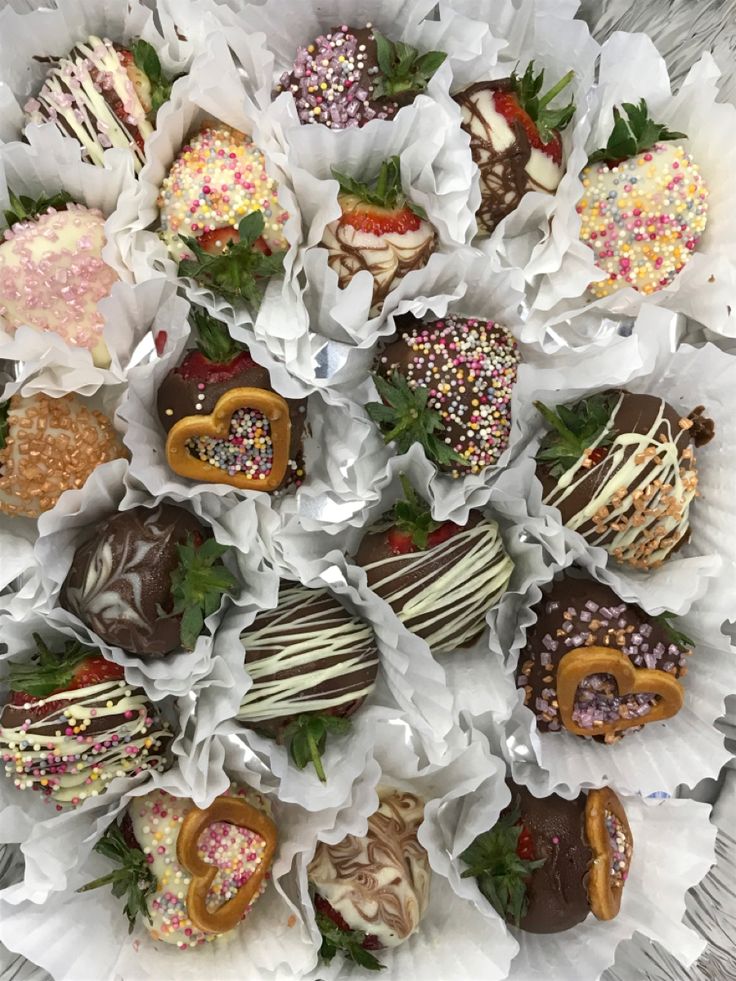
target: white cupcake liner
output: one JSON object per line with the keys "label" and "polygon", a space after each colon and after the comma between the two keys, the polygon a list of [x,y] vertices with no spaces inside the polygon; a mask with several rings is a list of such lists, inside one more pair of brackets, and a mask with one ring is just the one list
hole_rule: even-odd
{"label": "white cupcake liner", "polygon": [[[155,11],[138,0],[58,0],[52,9],[37,5],[31,11],[19,13],[7,6],[0,14],[0,87],[3,91],[4,125],[0,130],[0,138],[7,142],[19,138],[23,130],[31,138],[38,126],[28,123],[23,111],[26,102],[37,94],[45,79],[48,67],[41,59],[66,57],[73,48],[93,35],[124,44],[142,37],[155,48],[165,74],[176,79],[188,70],[196,53],[205,49],[207,31],[217,29],[217,21],[203,13],[196,30],[183,37],[171,16],[161,9]],[[77,145],[76,139],[65,134],[66,139]],[[174,96],[181,83],[174,82]],[[124,154],[132,159],[132,154],[125,149]]]}
{"label": "white cupcake liner", "polygon": [[[534,301],[536,312],[527,325],[530,334],[541,338],[551,322],[564,337],[567,319],[582,311],[599,315],[637,316],[643,305],[657,305],[688,316],[718,334],[736,337],[736,319],[729,306],[736,280],[733,256],[736,235],[727,217],[736,205],[730,170],[725,165],[736,131],[736,107],[717,101],[719,71],[711,55],[706,54],[693,66],[676,95],[671,94],[665,63],[646,34],[614,33],[602,47],[598,85],[592,97],[587,153],[605,144],[612,127],[612,106],[645,98],[653,118],[689,135],[685,145],[698,164],[709,191],[708,224],[696,252],[669,286],[646,297],[628,287],[593,303],[585,295],[588,283],[603,276],[594,264],[592,251],[586,246],[575,245],[556,271],[547,270],[547,278],[539,281]],[[581,221],[574,208],[584,192],[581,182],[577,180],[566,211],[557,213],[555,220],[573,244],[578,237]]]}
{"label": "white cupcake liner", "polygon": [[[723,591],[722,572],[724,562],[731,562],[736,544],[734,524],[727,489],[728,451],[733,424],[729,408],[734,372],[730,357],[711,344],[698,349],[683,344],[674,353],[673,315],[662,309],[647,306],[640,312],[632,337],[619,339],[615,359],[603,348],[595,355],[571,352],[558,367],[531,369],[527,397],[515,419],[526,439],[525,455],[533,459],[546,426],[532,404],[536,398],[549,405],[569,403],[584,396],[613,387],[659,395],[685,414],[702,403],[716,422],[716,439],[696,452],[700,497],[691,506],[692,539],[658,568],[643,572],[617,564],[602,547],[588,545],[580,534],[563,528],[565,550],[599,579],[612,587],[623,599],[638,602],[650,613],[667,609],[681,615],[708,590]],[[542,512],[561,529],[558,509],[542,504]],[[707,379],[699,393],[692,379]],[[533,483],[541,488],[535,476]]]}
{"label": "white cupcake liner", "polygon": [[270,510],[257,500],[240,501],[236,507],[227,507],[215,495],[203,494],[194,500],[179,502],[179,506],[193,513],[211,528],[217,541],[231,547],[224,560],[236,575],[237,584],[233,593],[224,597],[219,609],[205,620],[206,631],[197,639],[194,651],[174,653],[162,658],[139,657],[107,644],[80,621],[78,617],[58,605],[58,598],[76,549],[96,525],[119,510],[126,510],[139,505],[153,507],[156,503],[146,493],[131,486],[125,461],[116,461],[94,472],[82,489],[63,495],[53,512],[48,512],[39,519],[39,537],[34,550],[35,563],[24,588],[33,598],[24,604],[24,612],[11,627],[15,633],[21,633],[26,618],[42,616],[53,624],[71,631],[80,641],[98,647],[114,661],[124,666],[129,680],[144,689],[155,702],[169,695],[182,696],[198,690],[199,685],[218,664],[212,653],[213,635],[225,610],[234,602],[242,604],[268,602],[276,587],[276,578],[269,571],[264,559],[265,548],[260,529],[262,519],[268,529]]}
{"label": "white cupcake liner", "polygon": [[[485,54],[465,59],[462,64],[453,63],[452,92],[457,93],[477,81],[507,77],[515,70],[522,73],[532,60],[538,70],[544,68],[546,84],[551,85],[573,68],[577,76],[560,97],[560,104],[573,97],[577,108],[573,122],[562,134],[565,172],[555,193],[531,192],[523,197],[517,209],[500,222],[490,237],[476,239],[474,245],[488,255],[497,255],[504,267],[521,270],[529,284],[560,269],[564,261],[574,265],[574,255],[578,253],[577,236],[556,219],[559,214],[565,215],[577,200],[578,174],[586,162],[585,143],[589,133],[588,96],[594,80],[596,60],[600,49],[583,20],[571,20],[571,10],[528,0],[516,4],[482,0],[448,0],[440,4],[440,10],[449,8],[473,18],[488,28],[491,36],[504,41],[493,62]],[[473,164],[473,189],[479,188],[477,167]],[[463,133],[467,156],[470,157],[469,138]],[[532,333],[525,340],[538,340]]]}
{"label": "white cupcake liner", "polygon": [[[94,843],[130,800],[154,789],[154,784],[137,787],[119,797],[115,805],[94,821],[80,822],[66,830],[70,845],[79,855],[76,865],[60,874],[50,895],[20,885],[0,892],[1,932],[3,942],[46,969],[58,981],[72,981],[88,974],[91,962],[100,981],[116,978],[131,981],[175,976],[183,981],[199,981],[203,976],[250,981],[302,976],[314,961],[314,951],[300,920],[300,910],[287,895],[292,890],[290,830],[301,826],[304,816],[299,808],[283,804],[272,797],[256,776],[244,770],[232,748],[225,745],[219,766],[212,766],[201,775],[210,788],[206,805],[226,788],[230,779],[271,796],[272,814],[280,836],[270,882],[244,923],[213,943],[186,952],[152,940],[141,922],[130,936],[121,903],[106,886],[80,895],[75,889],[110,870],[110,862],[91,853]],[[164,775],[155,784],[178,796],[192,796],[186,781]],[[53,854],[66,843],[65,839],[54,843]]]}
{"label": "white cupcake liner", "polygon": [[[638,933],[661,943],[687,967],[694,962],[705,947],[705,940],[683,922],[686,892],[703,877],[713,863],[716,829],[708,820],[710,806],[691,800],[658,799],[651,800],[625,795],[614,785],[621,797],[631,828],[634,844],[633,857],[618,916],[609,922],[599,922],[590,914],[583,923],[561,934],[538,935],[510,929],[520,948],[508,976],[513,981],[537,981],[542,978],[559,977],[571,981],[596,981],[607,967],[613,963],[618,944]],[[461,880],[473,901],[491,921],[500,919],[480,892],[473,878]],[[499,811],[488,810],[484,831],[495,823]],[[462,801],[465,808],[478,805],[472,793]],[[467,867],[458,863],[460,872]]]}
{"label": "white cupcake liner", "polygon": [[[320,943],[307,883],[307,867],[319,840],[335,845],[348,834],[364,835],[368,818],[378,807],[377,786],[410,791],[425,800],[425,816],[417,837],[427,851],[432,871],[429,906],[415,934],[399,946],[376,952],[389,977],[445,977],[474,979],[480,977],[500,980],[505,977],[517,946],[498,917],[493,920],[454,889],[459,877],[451,862],[487,824],[488,816],[497,814],[508,800],[502,764],[489,755],[486,742],[478,736],[469,744],[459,746],[442,768],[425,762],[415,744],[411,728],[400,720],[376,723],[374,751],[356,789],[356,797],[336,814],[320,812],[310,816],[296,832],[292,847],[303,913],[316,951]],[[320,961],[308,976],[310,980],[365,979],[371,974],[337,955],[330,965]],[[466,805],[470,796],[474,798],[471,806]]]}
{"label": "white cupcake liner", "polygon": [[284,262],[284,275],[270,279],[265,296],[279,301],[279,315],[265,320],[261,334],[267,339],[273,332],[282,343],[303,334],[306,318],[292,285],[292,279],[298,268],[298,248],[301,232],[301,222],[296,201],[283,172],[285,160],[276,135],[279,123],[278,116],[268,117],[258,110],[246,93],[242,77],[222,36],[214,31],[206,37],[206,51],[196,61],[187,77],[178,88],[176,96],[159,111],[156,130],[147,141],[147,160],[136,182],[121,196],[112,224],[111,234],[135,280],[139,282],[162,276],[183,286],[188,299],[232,326],[256,324],[257,333],[261,314],[242,303],[232,303],[191,279],[178,277],[177,265],[159,234],[160,221],[157,201],[160,188],[180,150],[204,122],[220,122],[249,135],[264,154],[268,171],[278,181],[280,201],[290,216],[283,227],[289,246]]}

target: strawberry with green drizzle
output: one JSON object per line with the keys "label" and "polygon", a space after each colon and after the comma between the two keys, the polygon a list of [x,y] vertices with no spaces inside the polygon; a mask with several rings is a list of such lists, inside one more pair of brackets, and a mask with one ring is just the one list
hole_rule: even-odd
{"label": "strawberry with green drizzle", "polygon": [[[246,347],[231,337],[225,325],[200,309],[194,309],[191,319],[198,344],[163,379],[157,395],[158,418],[167,437],[179,421],[193,417],[204,418],[213,412],[222,397],[238,389],[274,392],[268,370],[254,361]],[[245,474],[265,472],[269,466],[272,432],[268,419],[259,409],[248,407],[245,395],[243,408],[233,415],[228,435],[220,437],[203,436],[189,439],[187,450],[198,459],[204,459],[215,464],[203,470],[200,480],[216,483],[225,475],[236,471]],[[303,476],[303,443],[306,418],[307,399],[284,399],[290,422],[288,465],[282,480],[272,491],[299,484]],[[169,454],[167,445],[167,463],[177,472],[178,456]]]}
{"label": "strawberry with green drizzle", "polygon": [[462,110],[462,126],[470,138],[470,149],[480,177],[481,203],[477,218],[480,233],[490,234],[504,217],[516,209],[525,194],[533,190],[554,193],[563,175],[563,151],[561,133],[569,124],[575,112],[574,102],[559,107],[551,105],[575,77],[571,70],[544,94],[544,71],[536,73],[532,61],[520,77],[514,72],[509,78],[478,82],[454,96]]}
{"label": "strawberry with green drizzle", "polygon": [[333,175],[340,185],[338,200],[342,214],[325,228],[321,244],[328,250],[328,263],[337,274],[339,288],[344,289],[360,271],[368,270],[373,279],[372,309],[377,309],[390,291],[409,271],[423,267],[435,249],[436,234],[423,209],[408,199],[402,188],[400,160],[396,155],[383,163],[376,178],[368,184],[333,169]]}

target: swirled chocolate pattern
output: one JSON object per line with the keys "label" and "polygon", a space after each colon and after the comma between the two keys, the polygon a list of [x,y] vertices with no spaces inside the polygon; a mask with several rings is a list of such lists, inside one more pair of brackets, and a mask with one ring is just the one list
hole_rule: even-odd
{"label": "swirled chocolate pattern", "polygon": [[78,44],[66,58],[62,58],[51,68],[37,97],[28,101],[24,108],[30,122],[40,124],[51,121],[66,135],[70,135],[79,140],[87,157],[95,164],[102,166],[104,162],[104,149],[111,147],[130,148],[134,154],[136,171],[144,162],[144,141],[154,131],[148,116],[151,111],[151,93],[149,79],[136,68],[131,55],[108,40],[92,36],[86,42]]}
{"label": "swirled chocolate pattern", "polygon": [[56,692],[29,705],[7,704],[0,717],[0,751],[6,774],[19,789],[33,789],[41,792],[61,810],[65,806],[76,806],[89,797],[102,794],[115,777],[133,776],[145,771],[167,769],[166,750],[171,738],[168,726],[160,721],[142,690],[130,687],[123,678],[69,691]]}
{"label": "swirled chocolate pattern", "polygon": [[252,686],[244,695],[237,719],[247,726],[277,735],[294,717],[306,712],[334,714],[344,716],[352,714],[373,690],[379,664],[374,634],[369,624],[348,613],[326,589],[314,590],[295,584],[281,589],[277,608],[260,615],[241,637],[245,652],[246,669],[252,680]]}
{"label": "swirled chocolate pattern", "polygon": [[338,219],[326,227],[321,244],[328,249],[328,265],[337,273],[339,288],[344,289],[358,272],[366,269],[373,278],[373,292],[371,310],[376,310],[383,302],[390,291],[408,272],[425,267],[436,246],[436,233],[428,221],[420,220],[416,229],[402,232],[386,232],[379,235],[358,229]]}
{"label": "swirled chocolate pattern", "polygon": [[427,854],[416,838],[423,819],[424,802],[411,793],[393,790],[379,791],[380,807],[368,820],[368,831],[364,837],[348,836],[335,846],[320,842],[308,870],[309,879],[316,892],[330,903],[352,930],[360,930],[376,937],[384,947],[396,946],[406,940],[417,928],[427,908],[429,899],[430,871]]}
{"label": "swirled chocolate pattern", "polygon": [[497,522],[476,516],[468,525],[441,543],[425,551],[393,554],[384,531],[376,530],[365,536],[354,560],[365,569],[369,586],[388,603],[407,628],[425,640],[434,653],[444,653],[474,641],[483,632],[487,610],[499,601],[506,589],[513,570],[513,562],[506,552]]}
{"label": "swirled chocolate pattern", "polygon": [[78,616],[84,623],[107,643],[137,654],[162,655],[180,647],[180,617],[167,617],[159,612],[171,608],[171,575],[178,565],[177,546],[191,536],[199,542],[212,535],[190,512],[168,503],[151,509],[139,507],[116,514],[100,525],[89,540],[77,549],[60,597],[61,605]]}
{"label": "swirled chocolate pattern", "polygon": [[[598,438],[561,477],[553,478],[544,462],[538,465],[537,472],[543,485],[544,503],[559,509],[563,523],[594,545],[602,547],[620,562],[642,569],[658,567],[689,535],[689,508],[697,493],[698,480],[692,443],[702,445],[713,436],[713,424],[701,417],[702,408],[684,418],[664,400],[656,396],[613,391],[614,402],[608,421]],[[601,447],[600,460],[594,453]]]}

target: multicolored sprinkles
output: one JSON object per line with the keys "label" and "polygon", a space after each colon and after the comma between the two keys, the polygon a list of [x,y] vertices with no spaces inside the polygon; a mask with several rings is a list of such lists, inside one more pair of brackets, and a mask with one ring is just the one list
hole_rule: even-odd
{"label": "multicolored sprinkles", "polygon": [[[412,388],[422,386],[429,390],[429,407],[438,412],[449,430],[461,430],[454,442],[448,435],[445,441],[467,461],[463,472],[479,473],[485,467],[496,464],[508,445],[511,426],[511,396],[516,379],[520,356],[516,340],[506,328],[488,320],[449,315],[443,319],[429,324],[420,324],[412,331],[401,333],[401,339],[410,349],[411,357],[407,365],[398,366]],[[380,361],[391,370],[388,358],[384,355]],[[453,476],[461,476],[461,470],[452,470]]]}
{"label": "multicolored sprinkles", "polygon": [[269,419],[260,411],[250,408],[243,408],[236,411],[231,418],[230,431],[226,439],[207,436],[200,436],[188,440],[186,448],[200,460],[225,471],[230,475],[241,473],[253,478],[266,478],[272,470],[273,450]]}
{"label": "multicolored sprinkles", "polygon": [[236,227],[244,216],[260,209],[265,221],[263,237],[273,251],[289,248],[282,228],[288,216],[277,199],[277,183],[266,172],[263,154],[247,135],[224,126],[204,128],[180,151],[161,187],[158,203],[161,213],[161,233],[172,255],[178,260],[186,254],[186,247],[178,236],[199,238],[207,232],[221,228]]}
{"label": "multicolored sprinkles", "polygon": [[632,850],[632,844],[622,824],[613,812],[607,809],[605,813],[605,823],[610,845],[610,874],[614,887],[622,887],[628,878]]}
{"label": "multicolored sprinkles", "polygon": [[598,298],[604,297],[628,285],[645,294],[651,294],[668,286],[685,265],[696,248],[706,226],[708,192],[697,165],[683,147],[677,144],[657,143],[648,151],[612,166],[604,162],[590,165],[583,170],[581,177],[585,192],[576,209],[581,217],[580,238],[594,251],[596,263],[609,277],[590,284],[590,291]]}

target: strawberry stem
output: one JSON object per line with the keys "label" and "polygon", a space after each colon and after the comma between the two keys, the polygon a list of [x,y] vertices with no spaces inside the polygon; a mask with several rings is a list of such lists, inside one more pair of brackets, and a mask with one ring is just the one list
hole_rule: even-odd
{"label": "strawberry stem", "polygon": [[542,109],[548,105],[559,93],[571,83],[575,76],[575,72],[571,69],[567,74],[542,97],[538,101],[538,109]]}

